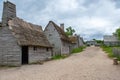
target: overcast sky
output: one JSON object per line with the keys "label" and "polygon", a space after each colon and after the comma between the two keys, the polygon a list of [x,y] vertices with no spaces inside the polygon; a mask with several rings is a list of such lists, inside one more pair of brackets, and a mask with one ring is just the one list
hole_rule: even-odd
{"label": "overcast sky", "polygon": [[[50,20],[54,21],[57,24],[63,23],[65,24],[65,28],[71,26],[75,29],[76,33],[81,35],[86,40],[90,40],[94,38],[98,39],[102,39],[103,37],[103,35],[111,35],[120,25],[120,0],[8,0],[16,4],[17,10],[17,16],[25,20],[26,21],[36,24],[41,25],[43,28],[43,30]],[[2,15],[3,4],[3,1],[6,1],[4,0],[0,0],[0,19]]]}

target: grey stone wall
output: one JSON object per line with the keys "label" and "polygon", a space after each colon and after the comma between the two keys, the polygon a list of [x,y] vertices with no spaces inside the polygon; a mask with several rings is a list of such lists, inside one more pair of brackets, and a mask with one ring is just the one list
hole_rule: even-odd
{"label": "grey stone wall", "polygon": [[48,26],[48,28],[47,26],[44,32],[52,46],[53,46],[53,55],[61,54],[61,43],[60,36],[55,28],[51,22]]}
{"label": "grey stone wall", "polygon": [[2,27],[0,30],[0,65],[8,65],[17,66],[21,65],[21,48],[22,47],[18,46],[17,41],[13,36],[11,31],[10,31],[8,27]]}
{"label": "grey stone wall", "polygon": [[51,55],[52,51],[51,53],[51,48],[46,48],[40,47],[36,47],[36,50],[34,50],[34,47],[29,47],[29,63],[33,63],[39,61],[45,61],[43,60],[51,59]]}

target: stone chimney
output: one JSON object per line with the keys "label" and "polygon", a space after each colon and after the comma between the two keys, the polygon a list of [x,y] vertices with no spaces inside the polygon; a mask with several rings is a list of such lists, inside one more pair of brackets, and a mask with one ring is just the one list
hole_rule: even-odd
{"label": "stone chimney", "polygon": [[7,26],[9,20],[11,20],[11,19],[16,17],[16,5],[8,1],[6,1],[3,3],[3,7],[2,20],[2,26]]}
{"label": "stone chimney", "polygon": [[74,34],[74,36],[79,36],[76,34]]}
{"label": "stone chimney", "polygon": [[64,23],[62,23],[61,25],[60,23],[60,27],[64,32]]}

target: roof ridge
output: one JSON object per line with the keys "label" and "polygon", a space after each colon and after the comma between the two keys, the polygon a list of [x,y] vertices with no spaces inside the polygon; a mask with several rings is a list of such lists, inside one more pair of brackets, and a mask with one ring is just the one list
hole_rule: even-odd
{"label": "roof ridge", "polygon": [[68,41],[69,41],[69,38],[65,33],[60,27],[61,26],[59,26],[55,23],[53,21],[49,21],[49,24],[51,22],[54,26],[58,32],[61,38],[62,39]]}
{"label": "roof ridge", "polygon": [[[43,30],[39,28],[35,25],[31,23],[31,24],[26,21],[23,20],[18,18],[13,18],[15,19],[10,20],[9,24],[12,28],[12,32],[15,33],[14,37],[18,39],[17,40],[19,44],[19,45],[24,46],[22,45],[36,46],[47,47],[51,47],[51,45],[48,40],[43,31],[41,31]],[[16,25],[18,26],[15,26]]]}

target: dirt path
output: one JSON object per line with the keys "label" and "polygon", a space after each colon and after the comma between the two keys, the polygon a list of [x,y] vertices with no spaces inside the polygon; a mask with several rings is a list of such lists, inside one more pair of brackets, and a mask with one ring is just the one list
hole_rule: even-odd
{"label": "dirt path", "polygon": [[107,57],[106,55],[100,48],[96,47],[88,47],[83,52],[79,54],[75,54],[65,59],[61,60],[51,61],[44,63],[44,65],[25,65],[21,67],[14,68],[8,69],[4,69],[0,70],[0,80],[120,80],[120,65],[117,66],[112,64],[112,60]]}

